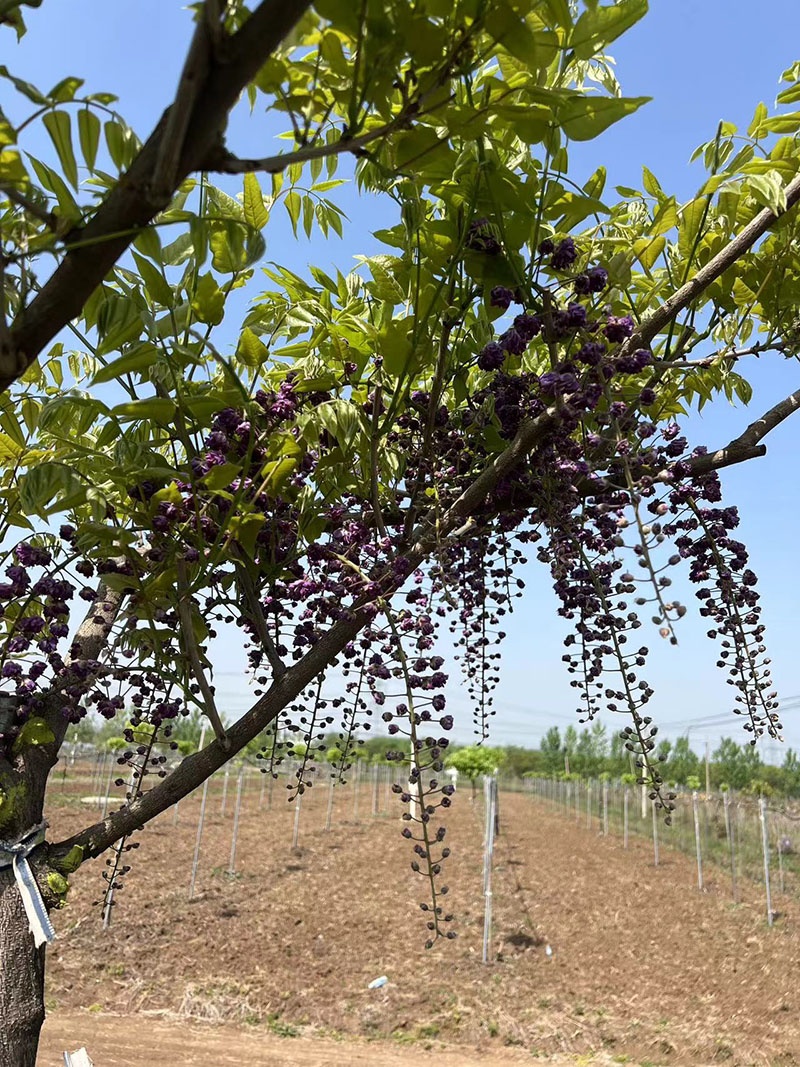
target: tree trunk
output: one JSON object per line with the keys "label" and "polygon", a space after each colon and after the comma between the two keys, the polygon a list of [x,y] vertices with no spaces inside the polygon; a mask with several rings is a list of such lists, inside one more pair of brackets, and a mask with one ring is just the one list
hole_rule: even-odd
{"label": "tree trunk", "polygon": [[44,945],[39,950],[35,948],[20,894],[10,869],[3,869],[0,875],[0,1067],[35,1067],[40,1030],[44,1020]]}

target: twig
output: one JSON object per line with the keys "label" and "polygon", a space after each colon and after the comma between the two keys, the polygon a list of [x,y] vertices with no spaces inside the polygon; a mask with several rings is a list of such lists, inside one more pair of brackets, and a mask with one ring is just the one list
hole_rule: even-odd
{"label": "twig", "polygon": [[232,174],[240,174],[252,172],[278,173],[295,164],[349,152],[356,154],[367,145],[385,136],[407,124],[410,118],[409,109],[402,112],[390,122],[357,137],[350,137],[345,134],[337,141],[331,144],[302,147],[293,152],[279,154],[258,159],[254,158],[246,159],[240,158],[221,148],[212,151],[205,161],[204,169],[216,172]]}
{"label": "twig", "polygon": [[178,586],[178,610],[184,647],[190,661],[191,670],[203,696],[206,714],[223,749],[230,749],[230,744],[216,707],[212,690],[206,678],[192,623],[191,605],[189,597],[189,589],[185,562],[180,558],[177,562]]}
{"label": "twig", "polygon": [[244,564],[236,564],[237,576],[243,591],[261,644],[273,671],[273,677],[280,678],[287,670],[286,665],[280,657],[275,644],[270,634],[254,584]]}
{"label": "twig", "polygon": [[0,192],[4,193],[10,200],[29,214],[43,223],[53,232],[57,234],[59,221],[55,215],[39,205],[7,183],[0,183]]}
{"label": "twig", "polygon": [[379,385],[375,387],[373,400],[372,423],[370,438],[370,475],[373,510],[378,531],[384,539],[387,535],[381,510],[378,477],[378,422],[380,410],[382,389]]}
{"label": "twig", "polygon": [[744,349],[726,351],[724,350],[698,360],[678,361],[673,359],[653,361],[655,366],[670,369],[694,369],[713,366],[726,360],[734,361],[750,355],[758,355],[767,351],[773,351],[786,352],[786,346],[784,342],[759,343]]}

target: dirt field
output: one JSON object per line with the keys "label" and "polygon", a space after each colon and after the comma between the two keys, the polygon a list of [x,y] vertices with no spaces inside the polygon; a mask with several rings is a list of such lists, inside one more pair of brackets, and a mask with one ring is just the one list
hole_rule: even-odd
{"label": "dirt field", "polygon": [[[398,817],[370,815],[369,786],[364,786],[357,823],[347,790],[337,799],[332,830],[324,833],[325,795],[305,796],[301,813],[299,850],[291,850],[293,811],[276,792],[272,810],[258,810],[258,790],[245,794],[234,878],[227,874],[233,825],[231,795],[223,818],[218,794],[210,798],[195,900],[187,901],[199,799],[181,804],[177,835],[169,812],[143,832],[108,932],[101,929],[102,860],[80,870],[67,909],[55,917],[59,939],[49,953],[48,1005],[52,1015],[39,1061],[50,1066],[64,1048],[85,1044],[99,1067],[244,1063],[311,1067],[347,1063],[393,1067],[417,1058],[467,1067],[558,1057],[558,1063],[718,1064],[793,1067],[800,1064],[800,910],[794,900],[777,896],[778,921],[768,929],[758,887],[742,886],[743,904],[730,905],[725,872],[708,870],[708,891],[698,893],[690,860],[664,850],[657,871],[646,842],[608,840],[515,794],[501,795],[501,832],[495,855],[495,963],[482,966],[481,813],[461,791],[449,818],[451,908],[457,914],[459,938],[425,953],[420,901],[424,882],[411,873]],[[56,795],[50,815],[52,838],[87,821],[88,812]],[[380,990],[366,988],[380,974],[390,979]]]}

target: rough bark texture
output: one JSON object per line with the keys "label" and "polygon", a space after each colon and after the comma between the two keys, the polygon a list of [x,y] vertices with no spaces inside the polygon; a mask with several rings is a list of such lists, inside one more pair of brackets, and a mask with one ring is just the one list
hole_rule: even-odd
{"label": "rough bark texture", "polygon": [[37,950],[30,932],[21,897],[10,869],[5,869],[0,872],[0,997],[0,1067],[35,1067],[40,1030],[44,1020],[44,947]]}

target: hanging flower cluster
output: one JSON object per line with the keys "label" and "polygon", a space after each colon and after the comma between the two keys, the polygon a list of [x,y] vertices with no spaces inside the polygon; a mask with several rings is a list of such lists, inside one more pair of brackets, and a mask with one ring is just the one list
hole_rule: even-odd
{"label": "hanging flower cluster", "polygon": [[[600,303],[609,280],[603,266],[584,264],[572,238],[541,243],[532,286],[492,286],[488,303],[507,317],[502,330],[475,350],[462,343],[456,373],[472,383],[462,398],[445,375],[408,392],[407,402],[388,408],[381,353],[363,371],[346,359],[340,377],[321,388],[292,369],[235,406],[218,411],[200,440],[177,428],[170,446],[183,458],[173,477],[143,477],[128,488],[134,521],[113,555],[97,551],[89,531],[63,526],[60,539],[35,536],[8,555],[1,592],[3,634],[0,673],[17,712],[0,740],[9,749],[29,718],[45,713],[57,693],[62,720],[74,723],[92,709],[111,719],[127,708],[129,797],[142,791],[147,774],[163,775],[172,722],[193,710],[216,716],[208,648],[217,621],[240,626],[257,695],[317,645],[337,622],[352,623],[354,632],[340,654],[275,721],[261,760],[273,776],[286,754],[300,755],[289,796],[304,791],[330,728],[338,729],[338,761],[330,773],[342,778],[375,712],[398,745],[389,758],[403,773],[394,788],[404,806],[403,836],[413,842],[413,866],[427,881],[428,944],[451,932],[441,899],[444,827],[433,822],[452,800],[440,777],[453,719],[446,709],[444,661],[436,642],[446,619],[467,684],[480,741],[487,737],[506,616],[524,586],[517,574],[529,545],[551,570],[560,615],[571,623],[565,658],[584,722],[604,708],[628,716],[622,735],[655,802],[668,816],[675,804],[658,771],[654,725],[646,710],[654,692],[642,674],[649,653],[642,614],[671,642],[686,608],[670,595],[670,570],[685,562],[721,648],[720,659],[753,739],[780,731],[755,584],[743,546],[730,535],[739,522],[735,509],[721,506],[719,478],[702,465],[703,450],[690,450],[677,425],[659,418],[663,382],[649,349],[627,350],[635,323]],[[548,417],[550,429],[454,534],[435,537],[441,517],[527,422]],[[384,447],[403,459],[390,493],[379,491],[377,470],[354,470],[346,491],[330,493],[329,470],[358,436],[366,443],[381,419],[387,419]],[[77,591],[110,634],[100,659],[84,658],[79,643],[69,646],[70,606]],[[497,258],[503,245],[488,219],[469,223],[465,244],[469,254]],[[420,525],[436,546],[424,563],[412,550]],[[340,666],[345,693],[327,694],[326,670]],[[98,577],[123,603],[96,598]]]}

